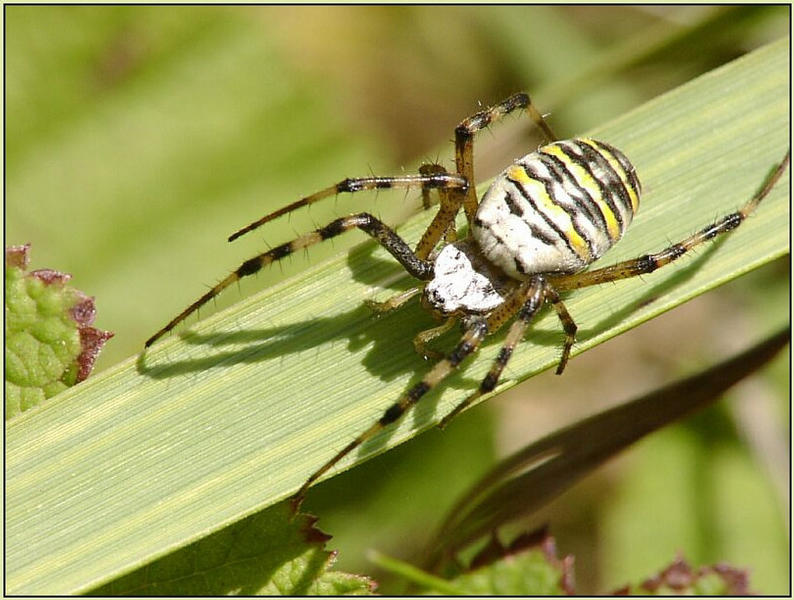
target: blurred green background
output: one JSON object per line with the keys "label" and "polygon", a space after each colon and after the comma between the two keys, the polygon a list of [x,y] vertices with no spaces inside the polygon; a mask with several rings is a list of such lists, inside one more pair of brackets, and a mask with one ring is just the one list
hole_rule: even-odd
{"label": "blurred green background", "polygon": [[[242,260],[339,214],[366,207],[393,224],[420,208],[418,197],[397,193],[331,200],[228,245],[225,236],[269,211],[348,176],[410,172],[426,159],[450,165],[452,131],[463,117],[518,90],[528,90],[560,136],[582,133],[657,95],[788,33],[790,7],[100,7],[10,6],[6,8],[6,244],[32,243],[32,268],[54,268],[72,273],[74,285],[97,298],[97,326],[117,333],[98,361],[99,370],[139,351],[146,338]],[[679,550],[694,563],[725,561],[751,568],[751,589],[765,593],[788,594],[789,466],[788,358],[784,357],[718,407],[647,440],[564,495],[527,526],[549,522],[561,554],[576,554],[578,592],[604,592],[662,569]],[[371,547],[411,561],[454,498],[502,455],[562,425],[639,394],[749,344],[788,305],[789,263],[783,260],[740,279],[575,359],[562,379],[543,374],[466,414],[445,432],[432,431],[317,488],[306,507],[323,515],[319,526],[335,536],[330,545],[340,549],[339,569],[377,574],[363,552]],[[485,180],[536,143],[523,119],[510,119],[477,139],[477,174]],[[354,234],[231,289],[217,302],[220,307],[362,239]],[[449,485],[440,491],[434,483],[442,471]],[[745,198],[725,199],[729,211]]]}

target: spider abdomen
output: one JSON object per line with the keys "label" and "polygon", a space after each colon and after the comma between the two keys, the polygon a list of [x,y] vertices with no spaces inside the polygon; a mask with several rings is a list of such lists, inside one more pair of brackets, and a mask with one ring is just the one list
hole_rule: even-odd
{"label": "spider abdomen", "polygon": [[485,257],[515,279],[525,279],[533,274],[554,272],[569,273],[580,271],[598,258],[622,237],[638,208],[641,187],[633,166],[621,152],[608,144],[588,138],[577,138],[551,143],[516,161],[496,178],[481,200],[473,225],[473,235]]}

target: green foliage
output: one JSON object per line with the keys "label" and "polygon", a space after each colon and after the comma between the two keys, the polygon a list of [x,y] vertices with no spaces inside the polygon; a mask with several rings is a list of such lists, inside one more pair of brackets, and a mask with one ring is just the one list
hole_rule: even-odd
{"label": "green foliage", "polygon": [[370,557],[376,564],[400,576],[420,590],[422,594],[437,595],[504,596],[548,596],[573,594],[573,557],[557,558],[554,540],[542,530],[533,534],[519,536],[511,542],[509,546],[504,546],[495,536],[471,561],[468,567],[443,579],[425,572],[411,565],[373,552]]}
{"label": "green foliage", "polygon": [[97,354],[105,342],[112,334],[91,327],[95,312],[93,299],[65,283],[70,279],[70,275],[47,269],[27,272],[29,245],[6,247],[5,256],[5,418],[8,419],[35,406],[87,377],[90,372]]}
{"label": "green foliage", "polygon": [[[453,585],[467,595],[488,596],[531,596],[565,595],[567,591],[562,585],[566,577],[559,565],[553,564],[552,559],[541,550],[537,549],[499,560],[486,567],[483,567],[461,575],[452,580]],[[436,595],[442,591],[431,588],[426,592]]]}
{"label": "green foliage", "polygon": [[335,560],[335,554],[324,549],[328,536],[314,528],[314,519],[302,514],[292,520],[287,506],[280,504],[236,523],[183,548],[153,563],[91,591],[90,595],[107,596],[181,596],[270,595],[289,596],[312,595],[360,595],[374,592],[375,584],[367,578],[328,570]]}
{"label": "green foliage", "polygon": [[[443,579],[404,562],[376,553],[371,553],[370,557],[376,564],[400,577],[411,585],[410,591],[433,595],[507,596],[545,596],[576,595],[573,555],[558,559],[554,540],[543,529],[533,533],[518,535],[507,547],[494,535],[469,563],[466,568]],[[610,595],[711,596],[738,596],[750,594],[747,571],[721,564],[694,568],[679,555],[670,565],[639,583],[625,586],[611,592]]]}
{"label": "green foliage", "polygon": [[[284,498],[330,450],[344,444],[427,367],[411,350],[409,337],[433,322],[417,307],[374,321],[360,301],[407,285],[381,251],[368,244],[347,255],[346,248],[362,239],[354,234],[262,275],[219,298],[219,309],[247,297],[230,311],[172,336],[135,364],[121,359],[139,351],[143,340],[241,260],[339,214],[368,206],[394,224],[419,204],[412,197],[338,198],[229,246],[223,239],[243,223],[348,175],[414,170],[417,158],[436,160],[438,143],[480,102],[493,102],[513,90],[528,89],[564,135],[586,131],[762,42],[787,33],[788,10],[708,7],[692,20],[693,8],[656,15],[652,9],[618,8],[597,12],[567,7],[372,7],[338,8],[318,7],[13,7],[7,10],[7,236],[14,243],[32,239],[43,262],[69,270],[102,301],[102,321],[118,335],[101,359],[112,369],[8,424],[7,587],[18,593],[76,593],[118,578]],[[648,192],[636,224],[607,261],[646,252],[695,229],[742,202],[785,149],[787,63],[782,42],[744,65],[735,81],[709,76],[711,84],[660,100],[600,129],[598,134],[625,150],[637,164]],[[464,484],[462,472],[498,445],[483,413],[461,416],[478,437],[432,432],[313,491],[306,504],[341,487],[358,496],[356,515],[327,494],[323,528],[333,532],[342,570],[369,573],[361,548],[391,544],[408,554],[416,540],[395,533],[410,523],[417,539],[429,528],[439,496],[454,497],[450,471]],[[579,352],[787,251],[787,188],[783,186],[732,239],[697,255],[668,276],[659,274],[600,293],[572,295],[569,305],[583,328]],[[450,382],[445,392],[351,461],[360,461],[416,435],[477,384],[487,357]],[[528,148],[517,119],[478,139],[478,174],[492,173]],[[559,338],[553,319],[544,318],[507,375],[507,387],[555,360]],[[755,283],[764,293],[764,317],[779,313],[787,268]],[[630,52],[646,37],[648,23],[679,46],[659,44],[653,61],[632,62]],[[435,471],[428,436],[458,465]],[[645,559],[662,545],[634,541],[617,546]],[[744,454],[744,484],[758,492],[763,477]],[[627,53],[604,70],[598,64],[615,39]],[[757,587],[764,592],[785,585],[776,568]],[[400,232],[414,240],[427,220],[424,216],[408,222]],[[648,506],[624,504],[615,519],[626,522]],[[492,145],[504,136],[521,140],[517,151]],[[731,557],[740,565],[760,555],[737,550]],[[714,14],[735,25],[719,29]],[[787,382],[788,364],[776,368]],[[603,557],[613,548],[592,546]],[[492,357],[499,337],[483,353]],[[584,65],[596,76],[579,77]]]}

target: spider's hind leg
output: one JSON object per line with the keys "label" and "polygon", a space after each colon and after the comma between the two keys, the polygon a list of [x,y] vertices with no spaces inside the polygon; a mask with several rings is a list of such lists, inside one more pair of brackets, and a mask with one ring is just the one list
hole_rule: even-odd
{"label": "spider's hind leg", "polygon": [[575,341],[575,336],[578,328],[576,324],[565,306],[556,290],[548,283],[545,290],[546,298],[554,307],[565,333],[565,340],[563,347],[562,354],[556,370],[557,375],[562,374],[567,364],[570,354],[571,349]]}
{"label": "spider's hind leg", "polygon": [[459,343],[447,357],[437,362],[426,375],[396,402],[387,408],[379,420],[374,423],[311,475],[291,498],[290,502],[293,512],[297,511],[310,486],[314,483],[343,458],[391,424],[395,423],[427,393],[454,371],[465,358],[477,351],[483,340],[489,331],[486,319],[478,317],[469,322]]}

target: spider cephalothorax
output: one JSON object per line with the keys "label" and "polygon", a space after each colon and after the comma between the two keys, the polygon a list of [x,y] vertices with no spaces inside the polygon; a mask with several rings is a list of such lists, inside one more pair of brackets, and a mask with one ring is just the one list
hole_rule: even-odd
{"label": "spider cephalothorax", "polygon": [[433,260],[433,276],[425,285],[423,291],[423,299],[427,308],[442,316],[473,314],[487,314],[503,303],[516,286],[516,281],[497,268],[480,253],[474,240],[468,239],[445,245]]}
{"label": "spider cephalothorax", "polygon": [[[446,322],[439,327],[417,334],[414,342],[418,350],[428,355],[425,343],[460,322],[463,332],[460,341],[375,422],[314,472],[292,498],[296,509],[309,487],[345,456],[399,418],[479,348],[485,337],[512,320],[502,347],[478,389],[441,420],[442,426],[476,399],[494,389],[515,348],[533,317],[547,301],[553,306],[566,333],[557,374],[565,369],[577,328],[558,293],[649,273],[676,260],[694,247],[738,227],[767,194],[789,163],[788,153],[762,187],[743,207],[663,250],[599,269],[585,270],[622,237],[639,207],[640,184],[634,167],[622,152],[608,144],[587,137],[558,141],[527,95],[521,92],[464,120],[455,130],[455,174],[436,164],[423,165],[416,175],[347,179],[265,216],[231,235],[230,241],[279,216],[338,193],[387,188],[420,188],[427,208],[431,189],[441,197],[438,210],[414,250],[382,221],[365,212],[347,216],[247,260],[145,342],[147,347],[231,284],[297,251],[358,227],[382,245],[421,284],[382,303],[369,303],[378,311],[392,310],[421,292],[423,305]],[[473,140],[475,133],[515,110],[525,110],[550,143],[515,161],[497,177],[479,201],[475,192],[473,164]],[[466,238],[459,241],[454,221],[462,207],[470,230]]]}

